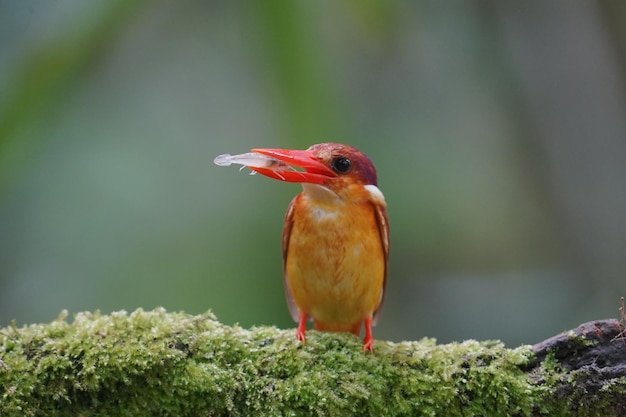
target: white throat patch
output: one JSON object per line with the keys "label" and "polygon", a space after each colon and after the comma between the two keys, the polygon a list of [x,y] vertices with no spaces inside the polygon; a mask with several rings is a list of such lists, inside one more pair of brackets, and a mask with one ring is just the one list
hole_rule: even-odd
{"label": "white throat patch", "polygon": [[319,185],[307,183],[302,183],[305,196],[316,203],[309,205],[310,214],[314,216],[318,222],[319,221],[332,220],[336,218],[338,214],[337,210],[341,200],[333,191],[326,187]]}
{"label": "white throat patch", "polygon": [[328,188],[321,185],[306,183],[302,183],[303,189],[306,196],[317,201],[328,204],[336,203],[339,198],[333,191]]}

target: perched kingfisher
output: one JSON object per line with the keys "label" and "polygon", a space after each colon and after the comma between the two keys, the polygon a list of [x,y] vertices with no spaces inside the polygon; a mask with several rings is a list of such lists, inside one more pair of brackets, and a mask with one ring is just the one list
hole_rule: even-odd
{"label": "perched kingfisher", "polygon": [[315,330],[349,332],[359,336],[362,323],[365,328],[363,351],[373,351],[372,326],[376,324],[381,312],[387,279],[389,244],[389,229],[384,196],[377,186],[377,175],[374,166],[368,157],[356,148],[338,143],[324,143],[314,145],[305,150],[257,148],[249,153],[235,156],[223,155],[215,159],[218,165],[240,163],[261,174],[282,181],[302,183],[303,191],[294,198],[288,207],[284,222],[282,241],[284,284],[288,307],[294,320],[298,323],[296,337],[304,343],[307,320],[313,319]]}

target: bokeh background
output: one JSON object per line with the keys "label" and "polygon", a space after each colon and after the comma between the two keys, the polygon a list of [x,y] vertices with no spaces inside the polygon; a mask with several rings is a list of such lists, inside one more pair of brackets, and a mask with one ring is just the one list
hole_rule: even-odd
{"label": "bokeh background", "polygon": [[626,291],[626,3],[617,1],[329,1],[260,1],[0,0],[0,326],[51,321],[62,309],[114,311],[157,307],[198,313],[211,309],[225,324],[293,326],[283,298],[280,239],[284,210],[301,187],[212,165],[216,154],[245,152],[253,147],[305,148],[321,141],[343,142],[360,148],[375,162],[388,204],[392,241],[389,282],[385,310],[374,337],[396,341],[435,337],[441,342],[468,339],[501,339],[509,345],[536,342],[588,320],[618,316],[619,299]]}

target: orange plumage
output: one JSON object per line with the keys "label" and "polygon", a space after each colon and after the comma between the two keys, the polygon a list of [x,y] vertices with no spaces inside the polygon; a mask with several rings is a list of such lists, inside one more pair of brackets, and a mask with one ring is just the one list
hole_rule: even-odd
{"label": "orange plumage", "polygon": [[304,152],[278,149],[253,149],[253,152],[261,153],[291,166],[303,168],[305,172],[292,170],[252,167],[255,171],[279,180],[302,183],[303,191],[294,198],[288,208],[283,229],[283,248],[284,282],[288,305],[293,318],[298,322],[297,337],[304,342],[307,319],[312,318],[315,330],[350,332],[358,336],[363,323],[365,327],[364,351],[373,351],[372,327],[380,315],[386,283],[389,246],[389,230],[384,197],[378,188],[376,171],[368,157],[354,147],[334,143],[325,143],[312,146]]}

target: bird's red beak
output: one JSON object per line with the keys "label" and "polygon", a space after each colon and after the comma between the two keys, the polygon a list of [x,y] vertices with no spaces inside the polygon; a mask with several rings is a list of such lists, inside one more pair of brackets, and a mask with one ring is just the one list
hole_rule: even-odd
{"label": "bird's red beak", "polygon": [[[268,156],[286,164],[288,166],[266,167],[250,167],[252,170],[271,178],[283,181],[304,183],[323,184],[330,178],[336,177],[337,174],[317,159],[312,151],[264,148],[251,149],[251,151]],[[304,171],[299,171],[294,168],[304,169]]]}

